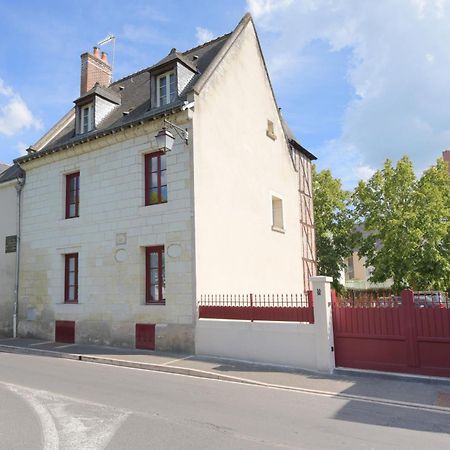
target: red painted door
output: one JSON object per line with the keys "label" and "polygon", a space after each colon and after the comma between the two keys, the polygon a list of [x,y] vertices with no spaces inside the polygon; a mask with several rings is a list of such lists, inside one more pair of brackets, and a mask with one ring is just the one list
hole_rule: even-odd
{"label": "red painted door", "polygon": [[55,342],[68,343],[75,343],[75,321],[55,321]]}
{"label": "red painted door", "polygon": [[136,348],[138,349],[155,350],[155,324],[136,324],[135,338],[136,342]]}

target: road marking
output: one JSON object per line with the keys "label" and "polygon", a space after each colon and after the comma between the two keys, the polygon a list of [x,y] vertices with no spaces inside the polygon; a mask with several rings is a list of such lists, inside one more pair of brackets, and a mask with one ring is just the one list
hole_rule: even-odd
{"label": "road marking", "polygon": [[45,341],[41,342],[29,344],[30,347],[33,347],[43,345],[54,343],[54,341]]}
{"label": "road marking", "polygon": [[47,391],[20,386],[8,383],[0,382],[0,386],[2,385],[26,400],[38,416],[41,423],[44,440],[44,450],[59,450],[59,448],[66,450],[91,449],[105,449],[117,431],[132,412],[127,410],[89,401],[52,393]]}
{"label": "road marking", "polygon": [[39,401],[35,397],[28,389],[24,389],[17,386],[5,383],[5,386],[11,391],[15,393],[25,400],[36,413],[40,421],[42,429],[42,434],[44,442],[43,446],[44,450],[59,450],[59,438],[55,423],[48,409]]}
{"label": "road marking", "polygon": [[171,364],[177,362],[189,359],[193,357],[193,355],[189,355],[189,356],[182,358],[175,359],[159,365],[163,365],[163,366]]}
{"label": "road marking", "polygon": [[60,349],[72,347],[78,345],[76,344],[65,344],[67,345],[56,346],[53,348]]}

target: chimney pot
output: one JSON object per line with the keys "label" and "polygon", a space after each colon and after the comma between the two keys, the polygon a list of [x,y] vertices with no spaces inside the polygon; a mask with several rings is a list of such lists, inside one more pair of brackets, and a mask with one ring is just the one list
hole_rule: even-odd
{"label": "chimney pot", "polygon": [[107,52],[106,54],[106,52],[102,52],[101,55],[101,60],[106,63],[108,64]]}
{"label": "chimney pot", "polygon": [[100,59],[100,52],[98,47],[94,46],[93,49],[93,56],[94,56],[99,59]]}

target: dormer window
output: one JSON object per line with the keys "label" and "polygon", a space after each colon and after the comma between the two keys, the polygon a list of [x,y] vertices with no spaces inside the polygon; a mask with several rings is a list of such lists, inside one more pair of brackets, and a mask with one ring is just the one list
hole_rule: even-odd
{"label": "dormer window", "polygon": [[94,109],[92,104],[87,105],[81,108],[81,113],[80,132],[82,133],[86,133],[94,129]]}
{"label": "dormer window", "polygon": [[174,101],[176,97],[177,93],[175,72],[171,71],[172,72],[167,72],[157,77],[157,106],[162,106],[170,103]]}
{"label": "dormer window", "polygon": [[92,89],[79,98],[74,101],[76,108],[76,134],[82,135],[97,129],[104,119],[116,108],[121,104],[121,94],[110,88],[103,87],[97,84]]}

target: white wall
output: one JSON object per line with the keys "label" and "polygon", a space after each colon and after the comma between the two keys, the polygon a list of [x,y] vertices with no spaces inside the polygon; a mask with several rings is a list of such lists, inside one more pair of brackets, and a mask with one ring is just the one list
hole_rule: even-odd
{"label": "white wall", "polygon": [[[210,293],[283,293],[303,292],[299,206],[298,178],[291,161],[256,39],[253,24],[249,22],[195,100],[194,131],[194,169],[197,296]],[[285,233],[280,233],[272,230],[271,193],[283,198]],[[273,121],[277,139],[273,140],[266,135],[267,120]]]}
{"label": "white wall", "polygon": [[274,322],[207,319],[199,319],[196,328],[196,354],[223,357],[254,362],[274,364],[330,373],[334,370],[335,364],[333,347],[334,345],[331,315],[331,302],[330,283],[333,279],[326,277],[311,277],[314,294],[314,324],[309,324],[289,322]]}
{"label": "white wall", "polygon": [[206,319],[201,319],[197,322],[196,335],[196,353],[200,355],[211,355],[241,360],[289,366],[313,370],[317,370],[315,350],[315,343],[316,337],[314,325],[286,322],[258,322]]}
{"label": "white wall", "polygon": [[15,286],[16,253],[5,253],[5,240],[6,236],[16,235],[16,204],[17,206],[16,197],[15,180],[0,184],[0,335],[8,335],[12,333],[12,320]]}
{"label": "white wall", "polygon": [[[134,345],[135,323],[157,323],[157,349],[193,350],[194,308],[193,298],[191,165],[190,158],[191,148],[178,139],[172,151],[167,154],[168,186],[168,203],[144,207],[144,154],[156,149],[155,135],[161,126],[161,121],[155,121],[24,164],[27,180],[24,190],[22,234],[22,260],[20,290],[20,319],[19,330],[22,335],[30,334],[53,339],[54,320],[76,320],[76,341]],[[145,246],[165,244],[166,254],[166,305],[145,305]],[[64,304],[64,253],[79,252],[79,304]],[[65,192],[65,174],[80,170],[80,217],[66,220],[64,216]],[[181,114],[179,125],[190,128],[185,114]],[[126,243],[120,243],[125,234]]]}

